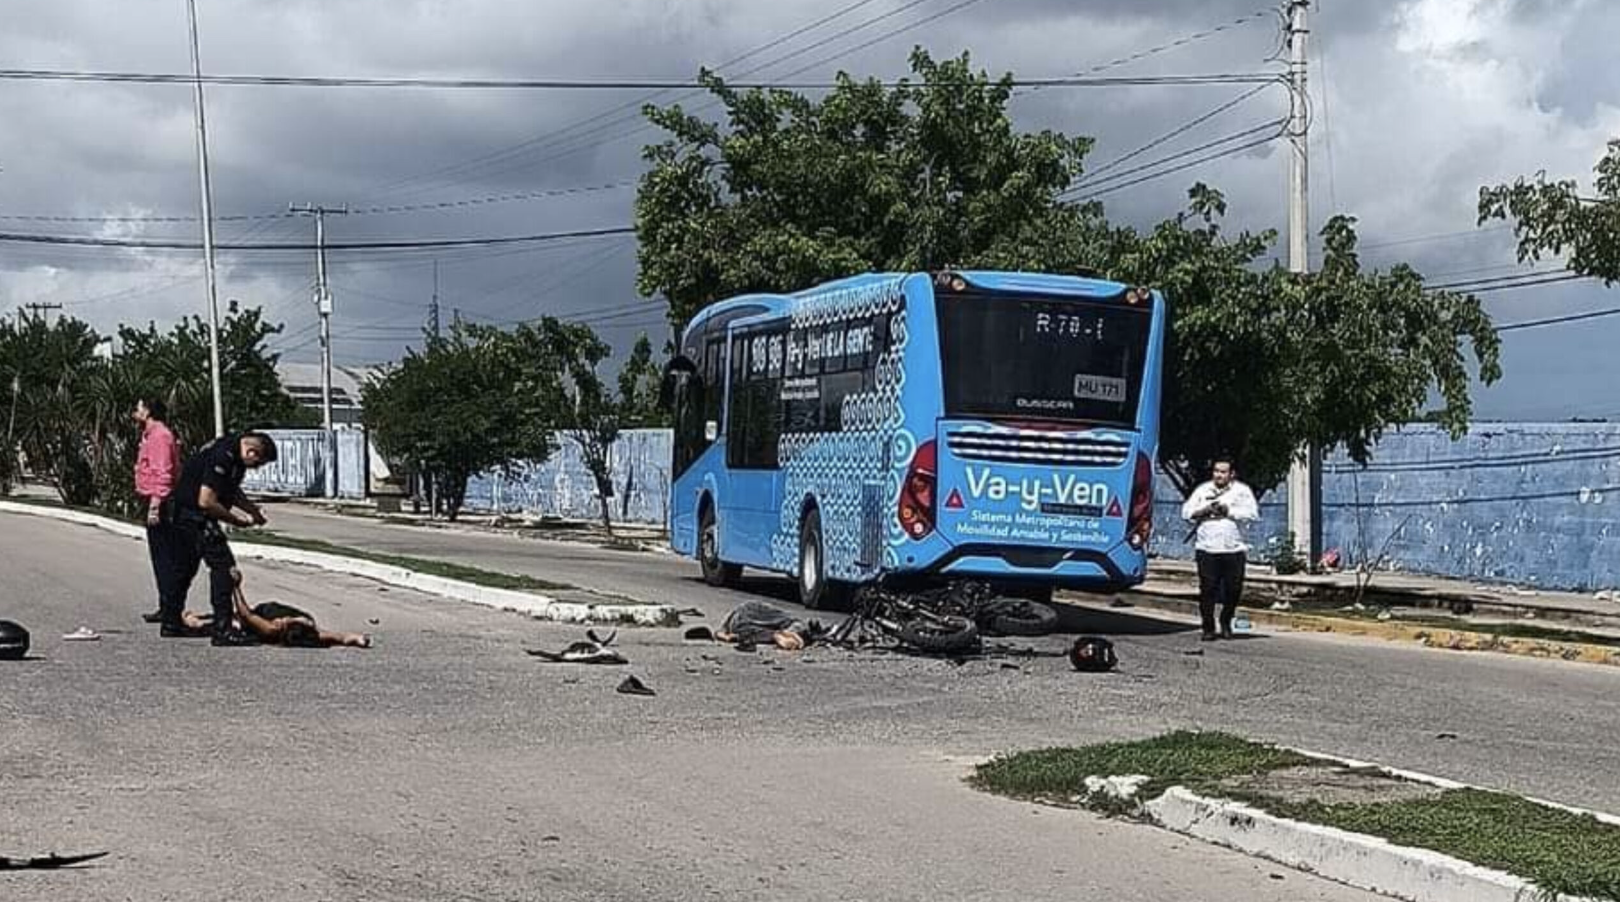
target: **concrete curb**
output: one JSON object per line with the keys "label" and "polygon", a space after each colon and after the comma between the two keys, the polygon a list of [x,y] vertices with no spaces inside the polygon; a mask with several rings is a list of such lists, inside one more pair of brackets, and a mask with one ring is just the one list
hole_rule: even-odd
{"label": "concrete curb", "polygon": [[[307,566],[378,581],[385,584],[524,615],[540,620],[579,624],[608,622],[648,626],[678,626],[680,617],[672,606],[658,605],[592,604],[561,601],[534,593],[488,587],[389,565],[343,556],[243,541],[232,544],[237,557]],[[146,532],[140,526],[89,513],[60,508],[0,501],[0,512],[35,516],[94,527],[121,536],[143,540]]]}
{"label": "concrete curb", "polygon": [[[1244,608],[1241,613],[1257,626],[1266,626],[1298,632],[1328,633],[1397,642],[1412,642],[1431,648],[1459,651],[1484,651],[1527,657],[1620,667],[1620,648],[1581,642],[1519,638],[1431,625],[1406,624],[1396,621],[1368,621],[1318,614]],[[1170,598],[1144,598],[1145,593],[1137,592],[1134,607],[1181,615],[1196,610],[1196,602]]]}
{"label": "concrete curb", "polygon": [[[1413,902],[1524,902],[1545,897],[1541,890],[1521,878],[1430,851],[1400,846],[1379,838],[1280,818],[1238,803],[1204,797],[1175,786],[1143,807],[1154,822],[1163,828],[1355,887]],[[1564,896],[1565,902],[1586,902]]]}

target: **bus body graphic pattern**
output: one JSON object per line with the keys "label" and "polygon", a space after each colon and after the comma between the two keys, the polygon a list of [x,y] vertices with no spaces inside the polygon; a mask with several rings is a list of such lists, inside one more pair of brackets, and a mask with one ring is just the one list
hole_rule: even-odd
{"label": "bus body graphic pattern", "polygon": [[884,501],[880,514],[885,515],[883,565],[894,566],[897,560],[895,546],[906,538],[891,513],[898,501],[901,478],[916,448],[916,441],[905,429],[902,395],[905,378],[901,361],[908,340],[901,279],[891,279],[872,285],[846,289],[808,300],[792,317],[790,328],[798,330],[849,320],[889,319],[889,341],[877,363],[873,390],[848,394],[842,402],[840,428],[835,432],[782,433],[778,454],[784,489],[778,529],[770,542],[774,566],[785,573],[797,572],[801,515],[805,498],[815,497],[821,514],[825,547],[823,558],[828,578],[854,582],[870,575],[862,569],[863,508],[868,508],[872,482],[880,485]]}

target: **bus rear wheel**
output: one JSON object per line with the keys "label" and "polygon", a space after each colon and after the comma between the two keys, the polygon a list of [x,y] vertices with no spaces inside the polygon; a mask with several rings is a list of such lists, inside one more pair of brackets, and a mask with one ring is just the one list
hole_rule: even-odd
{"label": "bus rear wheel", "polygon": [[699,562],[704,582],[713,587],[728,587],[736,585],[740,579],[742,569],[740,565],[725,562],[720,559],[717,523],[713,506],[706,504],[700,517],[698,551]]}
{"label": "bus rear wheel", "polygon": [[840,605],[845,594],[843,585],[830,582],[826,574],[825,543],[818,509],[812,508],[805,515],[801,524],[799,545],[798,594],[801,604],[810,609],[831,609]]}

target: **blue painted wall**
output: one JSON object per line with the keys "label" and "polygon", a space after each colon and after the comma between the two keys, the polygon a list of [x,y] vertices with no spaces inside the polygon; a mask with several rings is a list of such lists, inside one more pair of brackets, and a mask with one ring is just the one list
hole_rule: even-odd
{"label": "blue painted wall", "polygon": [[[1325,547],[1339,550],[1347,567],[1378,553],[1387,539],[1390,565],[1404,571],[1552,589],[1591,590],[1620,587],[1620,424],[1520,424],[1477,424],[1458,442],[1432,426],[1413,426],[1388,434],[1365,470],[1338,454],[1326,460],[1323,477]],[[468,491],[468,508],[595,519],[597,512],[593,481],[570,445],[540,467],[526,467],[512,480],[493,473],[474,480]],[[615,521],[663,525],[668,505],[669,433],[660,429],[628,432],[614,454]],[[1191,557],[1174,487],[1160,477],[1153,550],[1164,557]],[[1267,541],[1286,532],[1285,493],[1280,486],[1261,497],[1262,519],[1249,533],[1259,558]]]}
{"label": "blue painted wall", "polygon": [[[1455,443],[1441,429],[1415,425],[1387,435],[1366,468],[1357,467],[1340,453],[1326,460],[1323,474],[1324,548],[1341,550],[1346,567],[1378,554],[1387,539],[1389,560],[1395,569],[1464,579],[1568,590],[1606,589],[1620,585],[1620,424],[1514,424],[1477,424]],[[1175,489],[1161,476],[1153,550],[1167,557],[1191,557]],[[1286,533],[1285,489],[1279,486],[1262,497],[1262,520],[1249,533],[1259,555],[1266,540]]]}
{"label": "blue painted wall", "polygon": [[[518,465],[510,477],[494,471],[469,481],[464,506],[469,511],[516,513],[596,520],[601,516],[595,483],[575,444],[563,439],[558,450],[543,463]],[[628,430],[622,433],[611,454],[610,468],[614,491],[611,514],[614,522],[664,525],[667,517],[671,458],[671,433],[667,430]]]}

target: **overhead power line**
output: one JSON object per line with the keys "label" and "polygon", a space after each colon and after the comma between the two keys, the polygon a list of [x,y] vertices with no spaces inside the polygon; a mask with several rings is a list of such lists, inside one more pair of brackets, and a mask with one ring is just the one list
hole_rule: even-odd
{"label": "overhead power line", "polygon": [[[202,75],[201,82],[212,85],[341,88],[583,90],[658,90],[702,88],[695,80],[600,81],[557,79],[502,79],[390,78],[251,75]],[[1222,83],[1255,83],[1277,80],[1277,75],[1262,73],[1215,73],[1180,76],[1153,76],[1110,78],[1053,77],[1015,80],[1015,86],[1063,87],[1096,87]],[[174,73],[0,69],[0,80],[33,80],[79,82],[195,85],[199,79],[194,76]],[[741,82],[731,86],[740,89],[766,89],[809,90],[838,88],[841,83],[834,81],[808,82]],[[970,82],[940,82],[931,87],[974,87]],[[886,87],[901,87],[902,80],[880,82]]]}
{"label": "overhead power line", "polygon": [[[615,227],[526,235],[452,239],[428,239],[360,242],[328,242],[326,250],[345,251],[461,248],[547,242],[566,239],[631,234],[635,232],[634,226]],[[201,244],[180,241],[106,238],[90,236],[66,236],[0,232],[0,243],[23,243],[93,247],[163,250],[200,250]],[[316,245],[303,243],[279,243],[241,242],[217,244],[219,250],[248,251],[283,251],[307,253],[316,250]]]}
{"label": "overhead power line", "polygon": [[[605,184],[509,193],[426,203],[379,205],[351,208],[348,215],[382,215],[456,209],[621,189],[636,186],[635,180],[622,180]],[[80,216],[12,213],[0,215],[0,221],[68,223],[117,224],[148,223],[153,224],[198,222],[200,217],[193,215],[128,215]],[[297,214],[286,212],[214,216],[214,222],[268,221],[296,218]]]}
{"label": "overhead power line", "polygon": [[1100,166],[1085,174],[1076,182],[1075,186],[1093,180],[1148,151],[1158,147],[1252,98],[1272,85],[1259,85],[1251,89],[1139,147]]}
{"label": "overhead power line", "polygon": [[[577,130],[628,111],[637,118],[642,107],[669,92],[658,91],[643,95],[626,103],[555,129],[532,135],[506,148],[376,186],[371,190],[387,193],[404,186],[476,167],[521,153],[540,144],[548,144]],[[781,45],[870,4],[876,0],[859,0],[784,35],[750,50],[721,64],[718,69],[723,72],[738,64]]]}
{"label": "overhead power line", "polygon": [[1620,315],[1620,307],[1610,307],[1575,314],[1509,323],[1495,327],[1498,333],[1510,332],[1534,328],[1580,322]]}
{"label": "overhead power line", "polygon": [[[1279,120],[1268,125],[1276,131],[1259,139],[1226,149],[1201,156],[1168,168],[1158,169],[1140,176],[1092,190],[1090,185],[1083,185],[1078,189],[1072,189],[1064,199],[1072,201],[1087,201],[1138,185],[1197,167],[1206,163],[1238,155],[1274,142],[1285,135],[1286,120]],[[1258,128],[1212,143],[1217,145],[1262,129]],[[1167,158],[1140,168],[1146,170],[1172,159]],[[1185,152],[1176,156],[1185,156]]]}
{"label": "overhead power line", "polygon": [[1438,289],[1468,291],[1480,286],[1490,286],[1505,283],[1513,283],[1528,279],[1537,279],[1550,276],[1564,276],[1570,274],[1571,270],[1565,266],[1556,269],[1504,274],[1495,276],[1485,276],[1439,283],[1427,287]]}
{"label": "overhead power line", "polygon": [[[631,137],[654,128],[640,115],[640,103],[631,103],[572,124],[554,132],[534,136],[510,147],[466,161],[382,186],[379,190],[388,192],[421,181],[424,186],[407,190],[411,193],[427,189],[426,182],[434,177],[459,173],[464,175],[494,165],[499,166],[490,176],[517,168],[542,165],[580,152]],[[739,79],[746,78],[871,26],[898,13],[917,7],[928,0],[911,0],[888,13],[870,18],[788,54],[731,75]],[[784,76],[790,78],[809,70],[829,63],[960,11],[977,0],[970,0],[890,30],[858,45],[844,49]],[[1091,74],[1121,65],[1152,52],[1163,52],[1199,38],[1195,35],[1135,55],[1100,64],[1075,76]],[[526,164],[500,165],[530,153],[553,149],[551,154]],[[676,102],[700,96],[704,93],[701,89],[681,95]],[[717,102],[710,102],[693,111],[700,113],[717,106]],[[717,68],[723,71],[744,58],[739,58]],[[580,126],[593,124],[592,128],[570,135]],[[852,11],[853,7],[846,7],[828,18]],[[628,110],[628,115],[618,116],[613,114]],[[627,124],[630,128],[612,131]]]}
{"label": "overhead power line", "polygon": [[[1164,157],[1101,178],[1085,179],[1063,193],[1073,195],[1091,192],[1096,188],[1129,179],[1138,174],[1158,169],[1170,163],[1265,132],[1274,132],[1264,140],[1269,141],[1281,136],[1286,123],[1286,119],[1277,119],[1257,125]],[[1155,178],[1180,170],[1173,167],[1151,177]],[[1131,184],[1139,183],[1132,179]]]}
{"label": "overhead power line", "polygon": [[[1078,76],[1089,75],[1119,67],[1193,44],[1255,21],[1278,18],[1280,12],[1275,8],[1264,8],[1240,17],[1234,20],[1177,38],[1113,60],[1095,65],[1072,74]],[[1031,87],[1030,94],[1039,87]]]}

